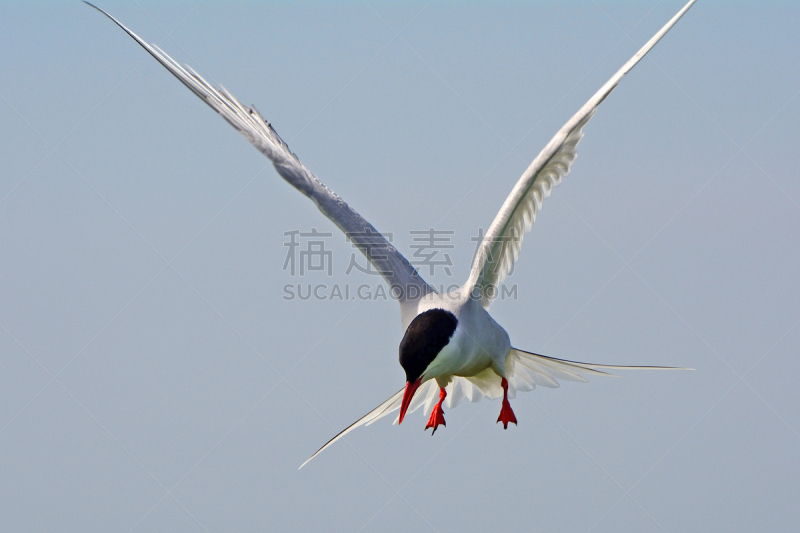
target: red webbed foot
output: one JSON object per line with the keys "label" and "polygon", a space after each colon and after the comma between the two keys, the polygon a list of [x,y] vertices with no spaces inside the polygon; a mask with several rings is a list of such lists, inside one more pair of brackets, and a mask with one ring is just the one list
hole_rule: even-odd
{"label": "red webbed foot", "polygon": [[446,426],[446,424],[442,407],[442,403],[446,397],[446,392],[444,388],[440,388],[439,400],[432,412],[425,428],[426,431],[429,428],[433,428],[432,435],[434,434],[439,425]]}
{"label": "red webbed foot", "polygon": [[502,422],[505,430],[507,428],[509,423],[513,423],[517,426],[517,420],[508,400],[507,394],[508,392],[508,383],[506,378],[502,378],[501,385],[504,391],[504,395],[500,414],[497,420],[498,423]]}

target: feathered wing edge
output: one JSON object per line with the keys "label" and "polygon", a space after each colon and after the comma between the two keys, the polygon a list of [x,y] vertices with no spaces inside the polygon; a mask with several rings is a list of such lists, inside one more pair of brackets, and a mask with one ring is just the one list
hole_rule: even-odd
{"label": "feathered wing edge", "polygon": [[[654,366],[628,366],[595,364],[564,360],[511,348],[506,360],[506,372],[509,385],[508,397],[514,399],[517,391],[532,391],[538,386],[556,388],[560,386],[557,379],[580,382],[587,382],[586,376],[620,377],[602,370],[694,370],[690,368]],[[492,400],[503,396],[500,377],[490,368],[472,377],[454,377],[446,388],[447,395],[444,406],[450,410],[466,399],[474,403],[484,398]],[[338,434],[325,444],[298,468],[302,468],[323,451],[357,427],[367,426],[395,411],[400,410],[404,389],[401,389],[387,400]],[[422,407],[426,416],[430,413],[438,398],[439,387],[435,379],[430,379],[420,386],[410,404],[407,412],[411,413]],[[398,423],[399,414],[394,423]]]}
{"label": "feathered wing edge", "polygon": [[390,244],[380,232],[320,181],[299,159],[255,107],[244,106],[224,88],[215,88],[188,66],[184,68],[157,46],[149,44],[105,11],[84,0],[86,4],[102,13],[123,30],[192,92],[218,113],[256,148],[271,160],[278,173],[290,184],[314,202],[322,213],[345,233],[382,275],[402,304],[406,300],[415,300],[435,291],[422,278],[405,257]]}
{"label": "feathered wing edge", "polygon": [[463,288],[469,295],[479,290],[484,307],[488,307],[497,292],[497,287],[505,278],[517,259],[524,234],[530,229],[544,200],[569,172],[571,164],[577,156],[577,145],[583,135],[582,130],[597,108],[623,78],[677,22],[697,0],[690,1],[675,15],[584,104],[556,134],[533,161],[517,182],[487,231],[473,261],[470,276]]}

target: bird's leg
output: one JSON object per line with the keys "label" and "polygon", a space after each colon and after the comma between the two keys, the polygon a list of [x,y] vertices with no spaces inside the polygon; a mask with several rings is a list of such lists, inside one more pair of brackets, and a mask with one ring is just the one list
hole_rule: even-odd
{"label": "bird's leg", "polygon": [[517,421],[513,411],[508,400],[508,384],[507,380],[504,376],[501,381],[501,385],[504,391],[504,394],[501,411],[499,416],[497,422],[502,422],[504,426],[504,429],[507,429],[509,423],[512,422],[517,426]]}
{"label": "bird's leg", "polygon": [[439,400],[432,412],[425,428],[426,431],[429,428],[433,428],[432,435],[434,434],[439,425],[446,426],[442,407],[442,403],[447,395],[444,387],[440,387]]}

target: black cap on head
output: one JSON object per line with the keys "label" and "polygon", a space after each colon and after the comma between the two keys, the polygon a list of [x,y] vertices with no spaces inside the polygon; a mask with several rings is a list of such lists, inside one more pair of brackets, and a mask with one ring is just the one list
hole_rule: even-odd
{"label": "black cap on head", "polygon": [[456,329],[458,321],[454,314],[442,309],[431,309],[416,316],[407,329],[399,347],[399,360],[406,373],[407,381],[412,383],[418,379],[438,354],[449,342]]}

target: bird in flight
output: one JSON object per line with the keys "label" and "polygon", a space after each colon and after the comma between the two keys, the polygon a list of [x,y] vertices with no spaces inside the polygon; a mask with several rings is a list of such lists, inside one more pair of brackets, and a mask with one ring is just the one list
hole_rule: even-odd
{"label": "bird in flight", "polygon": [[672,367],[601,365],[564,360],[512,348],[508,333],[486,311],[518,257],[524,234],[530,230],[543,201],[570,171],[584,128],[602,102],[622,79],[697,1],[690,0],[567,121],[525,171],[515,185],[480,243],[466,283],[456,290],[439,293],[424,280],[406,258],[389,243],[383,235],[316,177],[297,157],[255,107],[244,106],[224,88],[215,88],[189,67],[181,66],[157,46],[149,44],[105,11],[87,2],[114,22],[187,87],[218,113],[270,160],[281,177],[313,201],[322,213],[344,232],[381,274],[399,303],[404,334],[399,347],[399,359],[406,376],[405,387],[331,439],[302,464],[300,468],[355,428],[370,424],[399,409],[398,424],[410,413],[422,407],[430,416],[425,429],[446,426],[443,405],[452,408],[465,398],[474,401],[503,397],[498,421],[506,430],[509,423],[518,424],[509,400],[519,391],[531,391],[537,386],[558,387],[557,379],[583,381],[586,375],[609,375],[605,369],[676,369]]}

